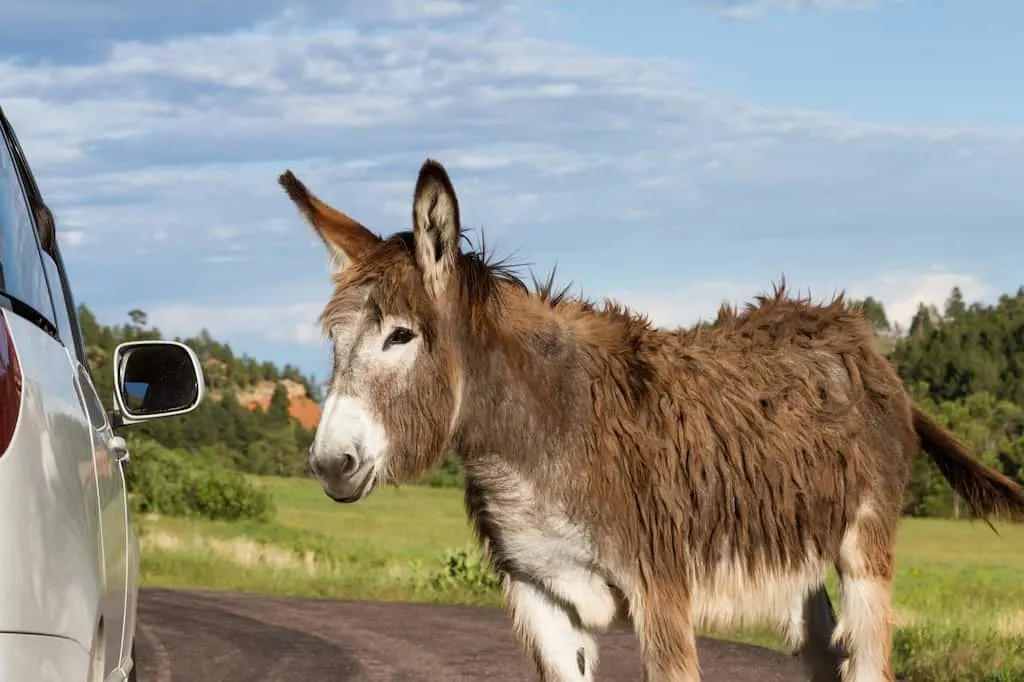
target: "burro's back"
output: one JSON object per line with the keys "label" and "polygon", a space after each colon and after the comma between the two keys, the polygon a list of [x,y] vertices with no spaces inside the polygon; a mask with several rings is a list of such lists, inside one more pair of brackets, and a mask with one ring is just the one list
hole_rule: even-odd
{"label": "burro's back", "polygon": [[648,390],[650,404],[638,412],[650,415],[643,441],[634,448],[620,448],[634,477],[660,492],[676,523],[659,519],[641,532],[656,535],[665,526],[685,535],[689,551],[669,560],[692,574],[692,580],[711,581],[711,595],[723,570],[735,577],[741,563],[750,580],[771,582],[770,572],[806,571],[812,565],[835,565],[840,559],[842,542],[850,528],[871,517],[887,537],[895,531],[911,461],[919,450],[913,403],[889,362],[877,350],[873,331],[857,311],[849,309],[841,297],[824,306],[787,297],[783,286],[739,312],[723,307],[714,323],[675,333],[650,330],[664,342],[650,344],[658,385]]}

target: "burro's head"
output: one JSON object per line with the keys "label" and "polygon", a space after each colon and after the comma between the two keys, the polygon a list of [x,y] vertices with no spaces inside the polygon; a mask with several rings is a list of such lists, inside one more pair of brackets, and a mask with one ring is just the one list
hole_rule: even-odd
{"label": "burro's head", "polygon": [[334,291],[320,318],[333,350],[333,371],[309,459],[310,466],[328,496],[339,502],[359,502],[387,477],[398,480],[427,471],[440,462],[449,445],[457,422],[462,380],[456,343],[460,253],[459,209],[453,185],[442,165],[429,159],[422,166],[415,186],[412,209],[413,229],[382,239],[352,218],[319,200],[289,170],[280,176],[279,182],[324,242],[336,266]]}

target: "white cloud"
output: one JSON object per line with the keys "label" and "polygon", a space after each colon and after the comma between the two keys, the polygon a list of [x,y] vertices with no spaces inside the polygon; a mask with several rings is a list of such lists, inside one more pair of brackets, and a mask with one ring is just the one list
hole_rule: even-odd
{"label": "white cloud", "polygon": [[[774,11],[830,10],[835,11],[862,11],[874,8],[878,3],[886,0],[702,0],[706,3],[720,9],[728,16],[735,18],[744,19],[757,17],[767,12]],[[889,1],[905,1],[903,0],[887,0]]]}
{"label": "white cloud", "polygon": [[73,247],[81,245],[85,240],[85,233],[80,230],[64,230],[61,235],[61,243]]}
{"label": "white cloud", "polygon": [[[941,310],[954,287],[959,287],[966,302],[985,301],[994,293],[993,287],[974,274],[933,267],[923,271],[885,271],[869,279],[846,286],[830,284],[826,281],[802,282],[786,277],[787,291],[792,295],[808,295],[815,301],[827,300],[844,290],[848,299],[859,299],[871,296],[882,303],[890,320],[907,329],[920,304],[933,305]],[[653,291],[621,290],[614,295],[619,301],[647,314],[655,324],[671,327],[691,325],[701,319],[714,319],[721,304],[741,306],[754,300],[755,296],[771,291],[772,281],[706,280],[680,287]]]}
{"label": "white cloud", "polygon": [[[171,301],[151,310],[152,319],[175,333],[193,334],[202,323],[231,341],[256,337],[308,343],[309,296],[300,292],[294,306],[270,294],[285,280],[302,292],[326,283],[322,248],[275,181],[289,167],[319,195],[382,233],[408,228],[415,171],[426,155],[442,160],[453,174],[466,226],[486,229],[489,244],[515,253],[544,271],[557,258],[560,271],[595,295],[630,293],[669,325],[713,314],[722,298],[746,300],[796,265],[804,281],[877,286],[897,314],[920,281],[869,280],[871,271],[920,273],[927,263],[963,256],[958,236],[968,223],[975,242],[1012,245],[1007,218],[1024,214],[1024,127],[879,123],[828,112],[772,107],[702,92],[690,80],[698,65],[670,60],[618,56],[535,36],[510,3],[393,0],[383,4],[302,2],[284,16],[277,0],[258,0],[226,28],[195,36],[191,18],[162,6],[152,24],[166,19],[173,31],[104,33],[104,48],[76,60],[0,55],[0,100],[16,127],[66,242],[87,238],[92,249],[76,249],[70,266],[78,300],[121,308],[124,293],[109,286],[113,267],[142,301]],[[140,22],[145,10],[104,2],[105,21]],[[957,271],[982,272],[976,262],[957,262]],[[65,0],[45,0],[33,7],[58,9]],[[213,2],[209,13],[228,12],[226,3]],[[824,6],[811,0],[774,5]]]}
{"label": "white cloud", "polygon": [[[161,303],[145,306],[150,323],[169,336],[192,336],[205,327],[216,338],[258,337],[276,344],[288,344],[314,350],[320,355],[327,346],[317,322],[324,302],[306,300],[292,303],[206,305],[201,303]],[[760,294],[770,292],[777,278],[769,282],[716,279],[703,280],[680,286],[654,290],[615,288],[587,293],[598,297],[607,296],[647,315],[654,324],[670,328],[690,326],[700,320],[713,320],[722,304],[742,306]],[[906,330],[920,303],[936,306],[941,310],[953,287],[959,286],[967,302],[989,299],[994,289],[976,275],[937,268],[922,271],[888,271],[844,289],[848,298],[855,299],[872,296],[883,303],[889,320]],[[828,300],[844,288],[820,282],[808,283],[787,279],[787,289],[791,295],[810,295],[814,301]]]}
{"label": "white cloud", "polygon": [[870,295],[882,302],[890,322],[898,322],[903,329],[907,329],[920,304],[937,307],[941,311],[953,288],[959,287],[967,303],[988,299],[994,292],[993,287],[974,274],[933,268],[923,272],[897,271],[884,272],[871,279],[850,289],[851,297],[862,298]]}
{"label": "white cloud", "polygon": [[[406,127],[398,141],[410,146],[409,126],[425,132],[421,145],[436,146],[441,137],[456,138],[463,147],[470,135],[457,133],[463,125],[479,132],[510,132],[512,137],[492,146],[519,152],[518,146],[565,146],[583,134],[615,133],[615,137],[659,137],[669,149],[682,142],[700,142],[700,149],[737,153],[770,150],[772,140],[792,135],[842,142],[859,139],[965,139],[972,144],[991,132],[962,126],[892,126],[805,111],[770,109],[695,92],[688,82],[689,66],[673,61],[606,56],[564,44],[529,37],[502,13],[484,16],[464,35],[455,36],[442,28],[395,28],[385,34],[331,27],[271,33],[254,30],[228,34],[115,44],[101,60],[85,64],[0,62],[0,91],[7,109],[19,118],[23,137],[39,142],[38,162],[59,164],[90,157],[84,150],[91,146],[202,140],[220,151],[229,140],[279,149],[303,149],[296,139],[322,139],[325,132],[358,129],[387,131],[390,125]],[[638,133],[641,126],[654,126],[646,136]],[[1019,129],[1014,133],[1018,147],[1024,135]],[[722,161],[709,155],[702,163]]]}
{"label": "white cloud", "polygon": [[721,304],[742,304],[762,292],[771,284],[721,280],[704,280],[677,287],[668,286],[653,291],[622,289],[608,292],[607,296],[637,311],[646,314],[654,324],[670,328],[690,326],[700,320],[714,319]]}
{"label": "white cloud", "polygon": [[458,22],[482,13],[499,11],[505,0],[375,0],[252,0],[242,3],[225,0],[185,0],[144,4],[114,0],[36,0],[32,3],[0,2],[0,44],[14,51],[61,61],[93,55],[113,42],[129,40],[153,41],[197,33],[219,33],[255,27],[271,30],[287,30],[290,26],[323,25],[345,21],[370,26],[424,22]]}
{"label": "white cloud", "polygon": [[189,337],[203,329],[208,330],[214,338],[220,339],[253,335],[275,342],[314,346],[323,345],[323,336],[316,322],[324,303],[299,302],[286,304],[268,305],[210,305],[187,303],[156,304],[146,308],[149,322],[167,336]]}

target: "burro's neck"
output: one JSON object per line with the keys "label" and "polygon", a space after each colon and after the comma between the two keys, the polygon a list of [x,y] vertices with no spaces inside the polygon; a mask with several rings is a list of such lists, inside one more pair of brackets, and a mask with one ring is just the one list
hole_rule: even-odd
{"label": "burro's neck", "polygon": [[463,366],[464,383],[460,417],[453,441],[456,450],[467,463],[478,457],[498,455],[512,463],[539,463],[572,446],[572,442],[594,418],[590,389],[593,381],[586,370],[587,360],[585,351],[577,338],[555,320],[541,319],[528,326],[522,325],[497,332],[482,341],[472,340],[464,345]]}

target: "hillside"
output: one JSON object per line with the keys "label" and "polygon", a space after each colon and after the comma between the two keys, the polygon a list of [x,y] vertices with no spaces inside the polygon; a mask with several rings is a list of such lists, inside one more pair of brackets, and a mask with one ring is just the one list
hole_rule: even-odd
{"label": "hillside", "polygon": [[[922,306],[906,331],[889,322],[882,304],[869,297],[856,303],[878,330],[879,343],[921,406],[956,432],[985,463],[1024,483],[1024,290],[1002,296],[993,305],[967,304],[955,288],[941,310]],[[228,345],[213,340],[205,331],[186,340],[202,360],[211,398],[187,417],[134,426],[132,432],[245,472],[291,476],[306,474],[306,456],[321,409],[315,381],[287,364],[284,368],[243,355],[237,357]],[[130,311],[129,322],[119,326],[101,325],[84,305],[79,314],[97,386],[112,385],[110,353],[123,340],[162,337],[158,329],[148,327],[144,311]],[[905,512],[922,516],[960,514],[959,503],[928,457],[915,459]],[[457,458],[450,453],[440,469],[425,478],[432,485],[458,485],[462,478]],[[109,410],[110,396],[104,391],[101,395]]]}
{"label": "hillside", "polygon": [[241,405],[251,410],[259,409],[264,411],[268,410],[275,390],[280,386],[284,388],[288,401],[288,409],[290,416],[296,420],[307,429],[315,430],[321,414],[321,406],[310,397],[305,386],[289,379],[284,379],[277,382],[267,381],[261,381],[249,388],[239,390],[236,394],[236,398]]}
{"label": "hillside", "polygon": [[[957,434],[978,457],[1001,472],[1024,484],[1024,290],[1023,286],[1014,294],[1003,294],[994,304],[966,303],[959,288],[953,288],[942,309],[921,305],[906,331],[890,324],[880,303],[865,298],[862,309],[879,331],[880,345],[919,404]],[[961,515],[960,503],[928,457],[920,456],[914,462],[905,512],[912,515],[927,516]]]}
{"label": "hillside", "polygon": [[[291,378],[283,378],[275,380],[261,378],[253,382],[253,374],[248,372],[242,373],[243,383],[229,379],[228,364],[210,356],[204,358],[200,356],[203,361],[204,373],[209,381],[212,376],[215,383],[210,389],[209,397],[213,400],[221,400],[225,387],[231,387],[239,404],[251,410],[259,409],[265,412],[269,409],[275,390],[282,386],[288,401],[288,413],[306,429],[315,429],[320,417],[321,409],[319,402],[310,395],[311,381],[301,382]],[[270,376],[284,375],[275,368],[265,373]]]}
{"label": "hillside", "polygon": [[[287,365],[283,368],[245,355],[235,355],[229,345],[216,341],[204,330],[194,337],[181,339],[196,352],[203,366],[208,398],[193,413],[177,419],[161,420],[132,427],[133,434],[150,437],[166,447],[182,449],[248,473],[283,475],[304,475],[306,471],[306,454],[320,415],[319,397],[314,379],[301,374],[297,368]],[[112,352],[119,343],[132,340],[165,338],[159,329],[149,326],[145,312],[138,310],[129,311],[127,322],[119,326],[101,324],[86,306],[81,305],[78,314],[96,386],[113,385]],[[110,391],[100,391],[106,409],[113,407]]]}

